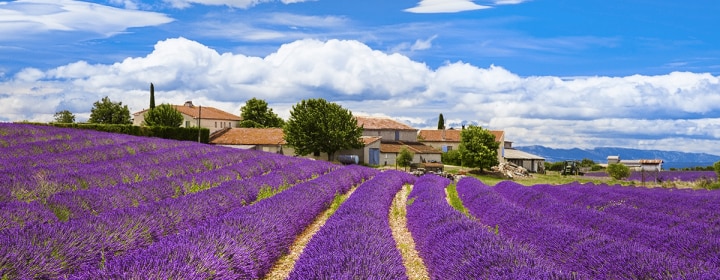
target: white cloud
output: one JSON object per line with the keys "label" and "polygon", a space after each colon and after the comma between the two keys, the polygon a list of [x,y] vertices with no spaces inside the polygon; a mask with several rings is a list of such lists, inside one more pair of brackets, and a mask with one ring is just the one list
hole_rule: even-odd
{"label": "white cloud", "polygon": [[489,6],[479,5],[470,0],[421,0],[416,7],[405,9],[406,12],[417,13],[453,13],[473,10],[486,9],[491,7]]}
{"label": "white cloud", "polygon": [[[169,3],[174,7],[179,8],[186,8],[193,4],[197,4],[214,6],[218,6],[222,5],[230,7],[240,8],[245,9],[264,3],[276,2],[278,0],[163,0]],[[303,2],[316,1],[314,0],[280,0],[284,4],[288,4],[299,3]]]}
{"label": "white cloud", "polygon": [[103,36],[110,36],[127,30],[128,28],[150,26],[164,24],[172,21],[173,19],[163,14],[143,11],[122,9],[88,2],[65,0],[54,1],[34,0],[20,0],[0,5],[0,41],[13,40],[37,34],[44,34],[55,31],[82,32],[89,32],[99,34]]}
{"label": "white cloud", "polygon": [[703,143],[686,150],[718,153],[712,149],[720,144],[720,77],[704,73],[675,72],[653,76],[637,75],[622,77],[584,77],[564,78],[549,76],[522,77],[502,67],[493,65],[484,68],[462,62],[448,63],[434,70],[401,54],[390,54],[375,50],[360,42],[349,40],[300,40],[283,45],[273,53],[264,57],[219,52],[200,43],[182,37],[158,42],[151,53],[144,56],[128,58],[112,64],[92,64],[80,61],[47,70],[28,68],[0,81],[0,101],[7,109],[0,112],[0,121],[34,120],[49,121],[55,112],[69,108],[81,120],[87,117],[93,102],[105,96],[128,105],[133,112],[147,108],[149,82],[155,83],[156,102],[181,104],[186,100],[236,113],[246,100],[255,97],[267,100],[280,116],[287,117],[291,106],[304,98],[323,98],[338,103],[354,112],[388,116],[407,121],[419,128],[430,128],[436,125],[436,118],[440,112],[457,127],[464,121],[506,131],[508,139],[519,145],[537,144],[558,147],[624,146],[645,148],[684,147],[684,142]]}

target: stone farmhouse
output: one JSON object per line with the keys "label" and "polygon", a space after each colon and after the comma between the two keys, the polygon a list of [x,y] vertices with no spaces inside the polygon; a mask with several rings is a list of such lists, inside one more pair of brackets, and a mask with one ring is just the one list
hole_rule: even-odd
{"label": "stone farmhouse", "polygon": [[[183,123],[180,127],[198,127],[198,121],[200,127],[209,129],[211,135],[215,132],[227,128],[233,128],[237,127],[242,118],[240,117],[212,107],[200,106],[195,106],[190,100],[181,105],[171,105],[183,115]],[[133,113],[133,125],[139,126],[143,123],[145,113],[150,109],[146,109],[139,112]]]}
{"label": "stone farmhouse", "polygon": [[418,129],[412,127],[408,125],[389,118],[361,116],[356,116],[359,126],[364,127],[363,136],[370,137],[379,137],[380,141],[380,146],[379,150],[370,150],[368,164],[394,166],[396,162],[397,157],[402,149],[406,148],[414,154],[413,163],[428,162],[441,162],[442,151],[434,147],[427,145],[418,141]]}
{"label": "stone farmhouse", "polygon": [[[509,162],[522,167],[531,172],[542,172],[544,169],[544,158],[521,151],[517,150],[512,147],[512,142],[505,140],[505,135],[504,131],[498,130],[490,130],[490,133],[495,137],[495,141],[501,143],[498,148],[498,162],[502,163]],[[441,150],[442,152],[446,152],[458,149],[461,141],[461,130],[452,128],[443,130],[420,130],[417,136],[420,142],[431,146]]]}
{"label": "stone farmhouse", "polygon": [[[359,149],[339,151],[335,153],[336,156],[347,155],[357,156],[359,162],[371,165],[383,165],[394,166],[398,155],[403,147],[414,153],[413,162],[440,162],[442,151],[417,141],[417,134],[418,130],[400,122],[387,118],[355,116],[359,126],[363,127],[363,134],[361,138],[365,146]],[[211,136],[210,143],[213,144],[240,148],[261,150],[268,152],[281,153],[287,155],[295,155],[294,149],[286,144],[283,138],[284,134],[281,128],[230,128],[219,131]],[[327,154],[322,153],[306,156],[318,159],[327,159]]]}

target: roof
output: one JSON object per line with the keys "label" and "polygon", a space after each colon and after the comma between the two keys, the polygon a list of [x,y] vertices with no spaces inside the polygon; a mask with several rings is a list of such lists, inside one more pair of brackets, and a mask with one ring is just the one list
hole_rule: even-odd
{"label": "roof", "polygon": [[637,159],[635,160],[620,160],[620,163],[624,164],[637,165],[653,165],[662,164],[664,160],[658,159]]}
{"label": "roof", "polygon": [[[460,142],[461,137],[460,137],[462,130],[454,129],[446,129],[443,136],[443,130],[419,130],[419,136],[423,142]],[[488,130],[494,136],[496,141],[499,142],[503,139],[504,135],[504,131],[496,130]]]}
{"label": "roof", "polygon": [[408,130],[417,131],[417,129],[405,124],[389,118],[378,117],[360,116],[355,116],[359,125],[365,129],[376,130]]}
{"label": "roof", "polygon": [[[199,117],[203,119],[213,119],[222,120],[239,121],[243,119],[240,116],[234,115],[218,109],[212,107],[198,106],[191,106],[185,105],[171,105],[182,114],[189,116],[196,119]],[[145,113],[149,109],[146,109],[139,112],[134,113],[135,116],[140,115]]]}
{"label": "roof", "polygon": [[545,160],[543,157],[537,156],[529,153],[514,149],[505,149],[504,152],[504,158],[507,159],[512,159],[531,160]]}
{"label": "roof", "polygon": [[365,146],[366,146],[375,142],[382,139],[380,138],[382,137],[374,136],[361,136],[361,140],[362,140]]}
{"label": "roof", "polygon": [[280,128],[232,128],[210,141],[211,144],[228,145],[282,145],[286,144],[284,138],[284,131]]}
{"label": "roof", "polygon": [[383,153],[398,153],[405,147],[411,152],[418,154],[442,154],[442,151],[428,145],[418,142],[389,141],[391,142],[382,142],[379,150]]}

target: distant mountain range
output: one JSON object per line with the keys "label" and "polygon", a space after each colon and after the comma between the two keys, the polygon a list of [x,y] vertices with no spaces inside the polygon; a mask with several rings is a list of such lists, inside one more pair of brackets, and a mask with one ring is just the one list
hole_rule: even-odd
{"label": "distant mountain range", "polygon": [[640,159],[660,159],[664,160],[663,169],[703,166],[709,166],[720,160],[720,156],[704,153],[690,153],[674,151],[646,150],[611,147],[599,147],[591,149],[581,149],[577,148],[567,149],[558,149],[535,145],[533,146],[523,146],[515,147],[515,149],[530,153],[544,158],[548,162],[554,162],[568,160],[581,160],[585,158],[591,159],[597,163],[607,163],[607,156],[619,156],[621,160]]}

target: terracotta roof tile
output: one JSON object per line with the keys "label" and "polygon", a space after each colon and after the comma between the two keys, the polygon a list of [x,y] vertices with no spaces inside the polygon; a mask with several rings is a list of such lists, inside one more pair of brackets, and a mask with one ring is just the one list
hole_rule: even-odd
{"label": "terracotta roof tile", "polygon": [[287,143],[283,140],[284,134],[282,128],[232,128],[226,132],[211,141],[212,144],[235,145],[275,145],[279,144],[283,145]]}
{"label": "terracotta roof tile", "polygon": [[[444,141],[442,130],[420,130],[419,135],[423,141],[432,142],[460,142],[461,129],[455,129],[451,130],[445,130]],[[504,137],[504,131],[490,130],[490,133],[494,136],[496,141],[501,141]]]}
{"label": "terracotta roof tile", "polygon": [[359,126],[364,127],[364,129],[368,129],[379,130],[383,129],[402,130],[411,130],[416,131],[416,129],[408,125],[389,118],[376,117],[362,116],[354,116],[357,120]]}
{"label": "terracotta roof tile", "polygon": [[373,136],[361,136],[361,139],[365,145],[366,146],[379,140],[381,140],[381,137]]}
{"label": "terracotta roof tile", "polygon": [[[198,118],[199,114],[202,119],[213,119],[222,120],[239,121],[243,119],[240,116],[234,115],[218,109],[212,107],[198,106],[176,105],[171,105],[177,110],[181,113],[185,115],[191,116],[193,118]],[[149,109],[146,109],[139,112],[134,113],[133,115],[140,115],[145,113]]]}

